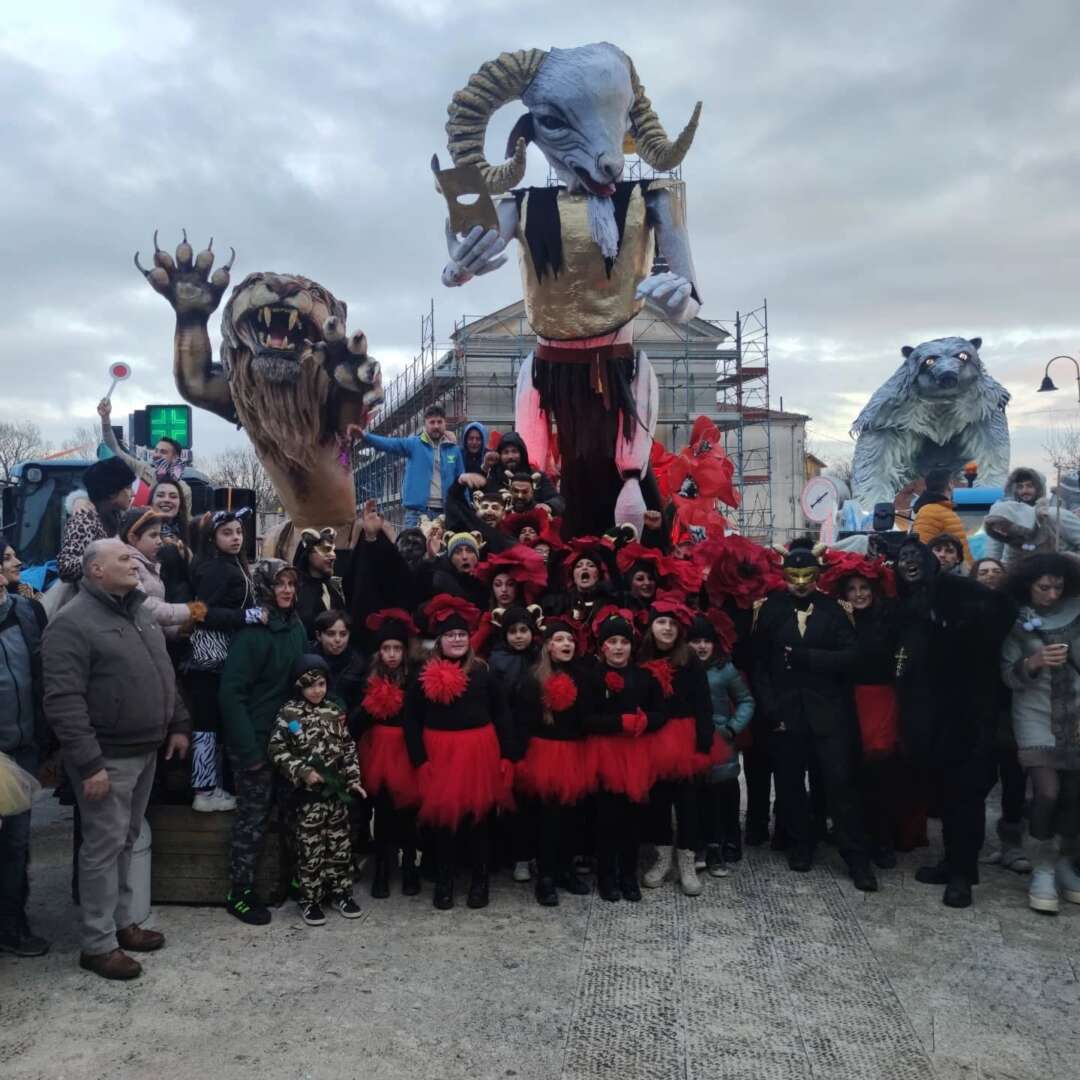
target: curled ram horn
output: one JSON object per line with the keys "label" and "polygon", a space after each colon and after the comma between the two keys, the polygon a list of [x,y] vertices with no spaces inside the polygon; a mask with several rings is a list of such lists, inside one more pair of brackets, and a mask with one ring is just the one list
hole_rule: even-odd
{"label": "curled ram horn", "polygon": [[689,122],[674,142],[669,139],[647,95],[634,67],[631,62],[631,82],[634,93],[634,102],[631,108],[631,117],[637,152],[640,158],[655,170],[668,171],[677,168],[690,148],[697,129],[702,106],[701,101],[697,102]]}
{"label": "curled ram horn", "polygon": [[503,53],[496,59],[485,63],[469,79],[465,87],[455,93],[448,107],[447,135],[449,152],[456,166],[474,165],[478,167],[491,194],[506,192],[520,182],[525,173],[527,145],[523,137],[517,140],[512,157],[502,165],[492,166],[484,157],[484,140],[490,117],[499,107],[519,98],[535,77],[547,54],[544,50],[531,49]]}

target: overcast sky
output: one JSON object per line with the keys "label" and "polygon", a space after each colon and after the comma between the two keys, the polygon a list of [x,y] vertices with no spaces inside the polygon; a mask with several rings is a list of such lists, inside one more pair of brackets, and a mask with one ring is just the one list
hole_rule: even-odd
{"label": "overcast sky", "polygon": [[[255,269],[300,272],[321,282],[349,304],[349,327],[364,329],[389,378],[417,350],[419,316],[434,296],[438,338],[445,341],[457,315],[486,313],[521,296],[515,264],[457,291],[442,288],[444,205],[433,189],[428,160],[445,149],[445,106],[474,69],[502,50],[611,40],[630,54],[668,132],[679,130],[699,97],[705,105],[696,142],[685,163],[691,234],[706,316],[720,319],[769,299],[773,403],[812,414],[815,446],[826,459],[852,452],[845,431],[868,396],[898,366],[900,345],[946,335],[982,335],[984,363],[1010,389],[1014,462],[1045,462],[1046,431],[1080,423],[1071,364],[1055,366],[1058,395],[1035,395],[1045,362],[1056,353],[1080,354],[1080,6],[1074,1],[869,4],[854,1],[745,3],[518,4],[438,0],[281,4],[245,0],[123,3],[50,1],[7,6],[1,43],[0,245],[4,304],[0,418],[33,418],[55,443],[93,416],[110,361],[129,360],[135,374],[114,396],[118,416],[146,402],[176,400],[170,374],[173,313],[131,267],[134,249],[148,250],[154,228],[174,244],[183,225],[198,248],[212,234],[217,252],[237,248],[234,282]],[[244,438],[225,423],[197,412],[196,454],[212,453]],[[488,157],[495,161],[520,106],[500,111],[489,132]],[[542,184],[547,169],[532,149],[528,179]]]}

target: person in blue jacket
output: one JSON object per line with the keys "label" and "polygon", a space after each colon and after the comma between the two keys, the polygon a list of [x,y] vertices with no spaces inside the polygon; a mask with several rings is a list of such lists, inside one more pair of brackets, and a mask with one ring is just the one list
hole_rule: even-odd
{"label": "person in blue jacket", "polygon": [[[730,655],[713,621],[699,612],[689,632],[689,646],[705,666],[713,705],[714,728],[731,744],[751,720],[754,710],[754,700],[743,679],[731,662]],[[739,759],[737,751],[726,764],[713,766],[705,778],[701,791],[701,803],[706,844],[705,862],[711,876],[721,877],[728,875],[727,863],[741,859],[739,815],[740,804]]]}
{"label": "person in blue jacket", "polygon": [[471,421],[465,425],[462,430],[460,443],[464,465],[464,471],[470,473],[482,473],[487,448],[488,436],[487,427],[478,421]]}
{"label": "person in blue jacket", "polygon": [[423,514],[433,518],[443,513],[450,489],[466,471],[462,451],[446,428],[446,412],[440,405],[430,405],[424,411],[424,432],[404,437],[385,437],[364,431],[363,442],[377,450],[407,458],[402,495],[405,511],[405,528],[417,527]]}

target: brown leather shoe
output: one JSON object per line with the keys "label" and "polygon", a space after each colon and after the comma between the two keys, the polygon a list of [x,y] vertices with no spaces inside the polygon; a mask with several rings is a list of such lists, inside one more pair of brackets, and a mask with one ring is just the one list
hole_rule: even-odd
{"label": "brown leather shoe", "polygon": [[134,924],[123,929],[119,929],[116,935],[118,944],[121,949],[137,952],[151,952],[159,949],[165,944],[165,936],[160,932],[144,929]]}
{"label": "brown leather shoe", "polygon": [[118,948],[108,953],[102,954],[92,954],[80,953],[79,966],[104,978],[114,980],[131,980],[142,974],[142,968],[139,963]]}

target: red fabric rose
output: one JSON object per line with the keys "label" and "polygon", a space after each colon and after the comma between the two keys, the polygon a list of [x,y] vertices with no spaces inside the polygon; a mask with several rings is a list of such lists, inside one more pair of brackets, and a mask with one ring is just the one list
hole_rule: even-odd
{"label": "red fabric rose", "polygon": [[896,596],[894,572],[879,558],[872,559],[856,552],[830,550],[824,554],[825,568],[818,580],[818,588],[833,597],[843,599],[838,596],[840,588],[846,578],[857,576],[863,577],[872,584],[878,585],[885,596],[890,597]]}
{"label": "red fabric rose", "polygon": [[706,583],[707,590],[712,603],[721,607],[729,597],[741,609],[750,609],[757,600],[763,598],[770,592],[784,587],[779,555],[775,550],[766,548],[738,535],[730,535],[702,546],[702,555],[708,555],[712,560]]}
{"label": "red fabric rose", "polygon": [[613,694],[617,694],[624,689],[625,683],[623,676],[616,671],[609,671],[605,673],[604,682],[606,689]]}
{"label": "red fabric rose", "polygon": [[674,694],[673,669],[669,661],[662,659],[644,662],[641,667],[650,672],[660,685],[664,698],[670,697]]}
{"label": "red fabric rose", "polygon": [[398,714],[403,707],[405,695],[403,689],[382,676],[374,675],[369,679],[361,704],[365,711],[377,720],[385,721]]}
{"label": "red fabric rose", "polygon": [[645,713],[639,708],[635,712],[623,714],[620,718],[621,725],[624,733],[633,737],[639,737],[645,732],[647,725],[647,718]]}
{"label": "red fabric rose", "polygon": [[572,707],[577,700],[578,692],[575,682],[569,675],[563,672],[559,672],[552,675],[546,682],[542,690],[542,698],[544,706],[552,712],[562,712]]}
{"label": "red fabric rose", "polygon": [[468,676],[459,663],[443,658],[433,658],[426,663],[420,675],[419,680],[423,694],[430,701],[437,704],[447,705],[461,697],[467,688]]}

